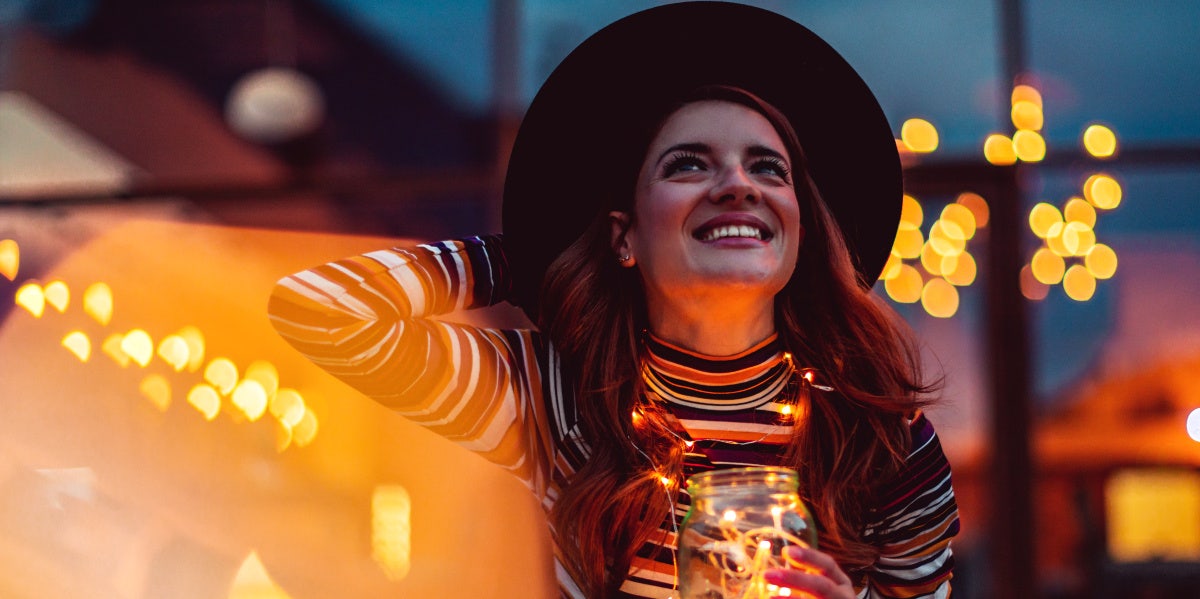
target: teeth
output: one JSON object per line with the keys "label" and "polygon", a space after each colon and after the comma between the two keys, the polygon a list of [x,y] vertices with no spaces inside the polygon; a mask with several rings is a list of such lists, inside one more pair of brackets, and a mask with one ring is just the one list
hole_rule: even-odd
{"label": "teeth", "polygon": [[743,225],[729,225],[715,228],[709,231],[704,237],[703,241],[712,241],[717,239],[733,237],[750,238],[761,240],[763,239],[763,235],[762,231],[755,227]]}

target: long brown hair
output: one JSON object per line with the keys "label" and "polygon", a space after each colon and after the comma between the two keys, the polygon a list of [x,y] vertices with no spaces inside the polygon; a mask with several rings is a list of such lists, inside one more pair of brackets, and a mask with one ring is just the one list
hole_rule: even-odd
{"label": "long brown hair", "polygon": [[[776,297],[776,327],[784,346],[801,366],[815,368],[836,393],[811,393],[806,417],[786,450],[785,462],[800,473],[802,493],[822,529],[821,544],[852,575],[873,563],[879,551],[862,541],[874,485],[899,471],[908,452],[909,438],[905,418],[925,403],[932,388],[921,381],[918,350],[900,319],[869,292],[870,284],[857,274],[840,230],[807,171],[806,160],[793,128],[778,110],[743,89],[712,85],[696,91],[666,113],[658,125],[683,104],[704,100],[731,101],[758,111],[774,126],[789,151],[805,236],[794,273],[785,289]],[[641,336],[647,327],[643,290],[635,271],[617,266],[612,247],[607,210],[550,266],[543,284],[539,324],[561,354],[568,374],[576,383],[576,401],[580,428],[591,454],[562,492],[551,513],[551,524],[567,568],[589,596],[608,596],[621,585],[639,548],[657,532],[670,505],[655,469],[679,481],[683,451],[655,417],[649,419],[651,426],[633,427],[632,411],[642,405]],[[657,131],[649,131],[642,152]]]}

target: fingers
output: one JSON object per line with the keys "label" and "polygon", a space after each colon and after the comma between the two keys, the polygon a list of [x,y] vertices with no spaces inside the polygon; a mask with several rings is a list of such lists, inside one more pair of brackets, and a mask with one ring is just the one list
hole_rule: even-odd
{"label": "fingers", "polygon": [[810,597],[822,599],[852,599],[854,595],[853,586],[849,578],[829,555],[813,549],[795,546],[785,548],[785,559],[789,567],[771,570],[763,575],[767,583],[790,589],[792,597]]}
{"label": "fingers", "polygon": [[829,554],[811,548],[800,546],[790,546],[785,548],[784,553],[785,561],[789,566],[815,574],[819,574],[832,580],[839,585],[850,585],[851,581]]}

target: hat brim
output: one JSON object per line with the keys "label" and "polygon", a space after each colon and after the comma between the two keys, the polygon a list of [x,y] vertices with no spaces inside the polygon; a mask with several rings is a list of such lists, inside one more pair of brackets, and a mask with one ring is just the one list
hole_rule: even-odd
{"label": "hat brim", "polygon": [[700,86],[719,84],[744,88],[776,107],[789,119],[807,156],[810,174],[842,230],[856,267],[866,281],[877,280],[893,245],[902,206],[901,164],[891,129],[877,100],[856,71],[829,45],[805,27],[781,15],[753,7],[722,2],[691,2],[655,7],[618,20],[585,40],[554,70],[531,103],[516,137],[505,181],[502,220],[513,285],[511,300],[533,318],[543,277],[549,264],[582,234],[598,214],[631,203],[633,178],[626,172],[642,162],[642,155],[630,156],[632,142],[646,143],[663,110]]}

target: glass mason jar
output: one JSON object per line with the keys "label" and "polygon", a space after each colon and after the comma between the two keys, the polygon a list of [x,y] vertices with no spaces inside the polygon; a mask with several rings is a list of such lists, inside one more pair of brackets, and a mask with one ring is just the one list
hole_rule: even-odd
{"label": "glass mason jar", "polygon": [[791,469],[775,467],[747,467],[707,471],[687,479],[687,489],[691,497],[691,506],[684,520],[679,537],[678,580],[681,599],[764,599],[778,595],[778,589],[764,580],[766,570],[785,567],[783,548],[792,545],[816,547],[816,530],[809,511],[798,496],[798,474]]}

